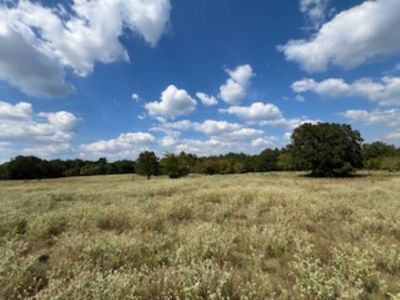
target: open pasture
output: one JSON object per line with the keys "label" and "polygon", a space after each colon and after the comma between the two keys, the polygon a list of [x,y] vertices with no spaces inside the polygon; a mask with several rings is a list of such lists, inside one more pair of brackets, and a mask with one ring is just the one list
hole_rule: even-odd
{"label": "open pasture", "polygon": [[309,178],[297,173],[267,173],[257,174],[213,176],[191,176],[181,179],[155,178],[150,180],[134,175],[99,176],[36,181],[0,181],[0,299],[32,298],[39,299],[222,299],[396,299],[400,296],[400,173],[372,173],[353,178],[341,179],[321,179]]}

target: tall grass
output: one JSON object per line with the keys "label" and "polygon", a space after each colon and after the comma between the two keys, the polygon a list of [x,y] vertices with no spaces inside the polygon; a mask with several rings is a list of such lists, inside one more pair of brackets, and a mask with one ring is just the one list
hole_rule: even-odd
{"label": "tall grass", "polygon": [[194,176],[177,180],[158,178],[150,180],[131,175],[76,178],[36,181],[0,182],[0,299],[7,299],[228,299],[400,299],[400,174],[373,173],[368,176],[347,179],[312,179],[293,173],[258,174],[214,176]]}

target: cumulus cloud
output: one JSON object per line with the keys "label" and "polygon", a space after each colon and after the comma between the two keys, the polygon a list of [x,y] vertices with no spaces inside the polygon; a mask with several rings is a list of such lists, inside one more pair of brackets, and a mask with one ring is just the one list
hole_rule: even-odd
{"label": "cumulus cloud", "polygon": [[155,117],[160,117],[166,119],[173,119],[179,116],[188,114],[192,112],[196,107],[197,103],[184,89],[178,89],[175,85],[170,85],[162,92],[160,101],[150,102],[144,105],[150,116]]}
{"label": "cumulus cloud", "polygon": [[153,130],[160,131],[164,132],[168,134],[175,133],[176,136],[178,132],[187,131],[193,131],[200,132],[207,136],[227,140],[237,140],[257,137],[263,134],[263,130],[253,129],[255,128],[249,128],[237,123],[232,123],[225,121],[210,120],[206,120],[202,123],[198,122],[194,122],[189,120],[181,120],[183,121],[165,123],[153,128]]}
{"label": "cumulus cloud", "polygon": [[54,59],[50,58],[40,51],[35,48],[33,43],[13,29],[5,27],[2,30],[2,14],[0,8],[0,80],[8,82],[10,85],[18,87],[25,93],[31,95],[39,97],[54,97],[66,95],[74,91],[74,86],[66,81],[62,66]]}
{"label": "cumulus cloud", "polygon": [[151,143],[155,142],[155,137],[149,133],[141,132],[132,132],[120,134],[116,139],[102,140],[88,144],[84,144],[80,145],[81,152],[81,156],[86,157],[97,157],[104,156],[114,158],[131,158],[136,155],[141,151],[148,149],[148,147]]}
{"label": "cumulus cloud", "polygon": [[254,124],[271,126],[275,126],[286,127],[290,129],[293,129],[305,123],[314,123],[318,121],[306,118],[308,117],[294,118],[290,118],[288,119],[284,117],[282,111],[278,107],[273,104],[269,103],[256,102],[248,106],[232,106],[227,109],[220,109],[220,112],[225,113],[231,114],[235,115],[246,122],[250,124]]}
{"label": "cumulus cloud", "polygon": [[252,147],[256,148],[257,149],[262,149],[275,146],[277,141],[276,137],[272,137],[262,137],[254,139],[251,143]]}
{"label": "cumulus cloud", "polygon": [[129,56],[125,48],[119,41],[126,28],[136,33],[154,47],[168,24],[171,5],[169,0],[74,0],[67,10],[61,4],[55,8],[47,7],[39,3],[25,0],[21,0],[11,5],[9,1],[0,5],[0,42],[2,46],[0,50],[0,78],[17,87],[27,94],[43,97],[53,97],[67,94],[73,90],[73,86],[65,80],[65,67],[69,68],[80,76],[85,76],[91,73],[96,62],[109,63],[119,60],[129,61]]}
{"label": "cumulus cloud", "polygon": [[235,115],[240,118],[248,122],[257,122],[277,120],[282,118],[282,113],[278,107],[273,104],[269,103],[256,102],[248,106],[232,106],[227,109],[222,109],[219,111],[226,113]]}
{"label": "cumulus cloud", "polygon": [[279,48],[285,55],[287,60],[296,62],[305,70],[309,72],[318,72],[325,71],[330,65],[334,65],[347,69],[355,67],[373,58],[389,55],[400,52],[400,31],[395,29],[400,27],[400,1],[396,0],[379,0],[375,1],[365,1],[361,4],[339,13],[331,20],[323,25],[318,32],[309,39],[291,40],[285,45]]}
{"label": "cumulus cloud", "polygon": [[0,101],[0,141],[9,144],[13,149],[22,144],[22,153],[34,153],[40,156],[45,156],[62,152],[68,149],[71,142],[76,131],[78,120],[72,113],[64,111],[54,112],[48,112],[34,113],[31,103],[21,102],[14,104]]}
{"label": "cumulus cloud", "polygon": [[350,84],[345,82],[343,79],[333,78],[318,82],[313,79],[307,78],[297,81],[292,84],[292,89],[298,93],[302,93],[311,91],[323,96],[335,98],[344,97],[362,97],[382,105],[400,105],[400,77],[393,77],[385,76],[379,81],[374,81],[369,78],[358,80]]}
{"label": "cumulus cloud", "polygon": [[200,140],[190,139],[182,140],[176,147],[176,152],[181,152],[183,151],[189,153],[195,154],[200,156],[224,154],[229,152],[238,151],[240,146],[235,143],[229,142],[224,142],[214,138],[206,140]]}
{"label": "cumulus cloud", "polygon": [[375,110],[371,111],[361,110],[348,110],[342,114],[350,121],[354,123],[358,123],[368,125],[380,125],[396,127],[400,126],[400,109],[392,109],[388,110]]}
{"label": "cumulus cloud", "polygon": [[27,155],[32,155],[42,157],[45,153],[45,157],[55,155],[72,150],[72,146],[68,143],[62,143],[60,144],[52,144],[48,145],[40,146],[27,147],[22,150],[22,154]]}
{"label": "cumulus cloud", "polygon": [[21,102],[17,103],[14,105],[10,103],[0,101],[0,119],[4,121],[4,120],[15,119],[21,119],[23,120],[30,119],[33,113],[31,104],[26,102]]}
{"label": "cumulus cloud", "polygon": [[258,153],[262,149],[269,147],[275,147],[277,140],[275,137],[259,137],[252,139],[249,136],[250,139],[248,143],[244,143],[239,140],[224,140],[220,138],[216,137],[212,137],[205,140],[190,139],[186,139],[180,140],[176,147],[176,152],[180,152],[182,151],[192,153],[200,156],[213,155],[225,154],[231,152],[237,153],[241,152],[250,153]]}
{"label": "cumulus cloud", "polygon": [[394,131],[396,132],[392,132],[386,135],[385,138],[388,142],[399,141],[400,141],[400,131]]}
{"label": "cumulus cloud", "polygon": [[250,65],[247,64],[239,66],[233,70],[228,69],[225,71],[229,74],[230,78],[219,88],[220,92],[219,97],[227,103],[232,105],[240,103],[246,96],[247,90],[250,83],[251,78],[255,75]]}
{"label": "cumulus cloud", "polygon": [[[183,121],[163,123],[151,130],[164,132],[166,135],[161,141],[161,146],[173,146],[174,151],[178,152],[183,151],[193,153],[199,155],[205,155],[244,151],[245,152],[253,152],[261,147],[260,140],[258,143],[253,141],[261,138],[265,140],[269,139],[272,143],[274,137],[264,137],[264,130],[247,127],[237,123],[231,123],[226,121],[206,120],[203,122],[195,122],[187,120],[181,120]],[[205,135],[206,139],[180,138],[184,131],[192,131],[201,133]]]}
{"label": "cumulus cloud", "polygon": [[200,101],[205,105],[208,106],[212,106],[218,104],[218,103],[217,99],[213,96],[211,96],[201,92],[197,92],[199,93],[196,93],[197,98],[201,100]]}
{"label": "cumulus cloud", "polygon": [[306,17],[308,21],[311,25],[313,28],[317,29],[322,25],[325,20],[326,16],[326,11],[327,11],[330,0],[300,0],[300,10]]}

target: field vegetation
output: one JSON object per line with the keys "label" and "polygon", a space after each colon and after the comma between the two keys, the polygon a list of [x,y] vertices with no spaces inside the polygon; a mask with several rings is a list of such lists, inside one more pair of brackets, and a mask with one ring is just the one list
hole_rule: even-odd
{"label": "field vegetation", "polygon": [[229,299],[400,299],[400,173],[363,173],[359,176],[345,179],[315,179],[293,172],[203,176],[195,175],[173,180],[163,176],[148,179],[135,175],[116,175],[24,181],[0,181],[0,299]]}

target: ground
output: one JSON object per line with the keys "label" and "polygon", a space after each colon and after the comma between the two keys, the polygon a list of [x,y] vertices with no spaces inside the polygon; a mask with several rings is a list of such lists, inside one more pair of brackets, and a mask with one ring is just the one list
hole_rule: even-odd
{"label": "ground", "polygon": [[163,299],[169,298],[192,299],[214,298],[250,299],[400,299],[400,173],[365,173],[358,177],[343,179],[312,179],[296,172],[215,176],[192,176],[182,179],[155,178],[150,180],[133,175],[85,177],[35,181],[0,181],[0,299],[30,298],[43,299]]}

